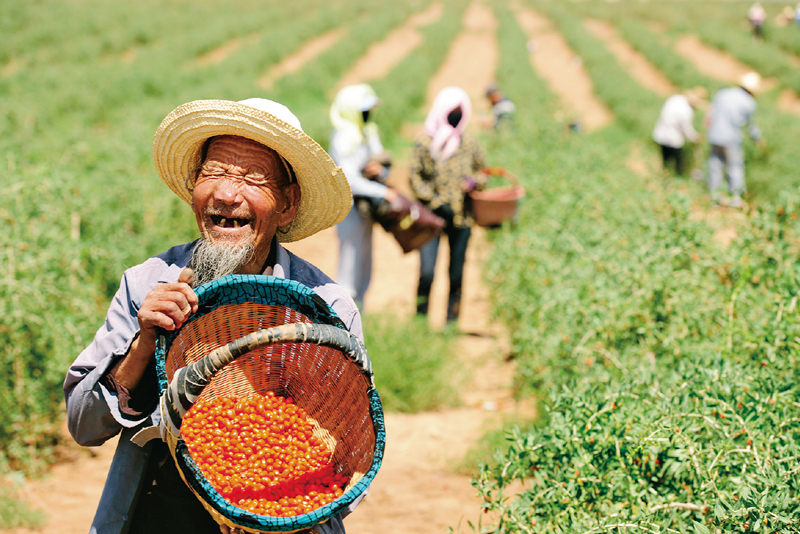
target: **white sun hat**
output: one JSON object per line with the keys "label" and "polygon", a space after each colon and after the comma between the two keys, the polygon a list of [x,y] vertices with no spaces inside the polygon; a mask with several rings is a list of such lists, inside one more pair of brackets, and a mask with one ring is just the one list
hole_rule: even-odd
{"label": "white sun hat", "polygon": [[761,80],[761,76],[755,72],[748,72],[741,77],[740,81],[740,85],[746,90],[751,93],[758,91]]}
{"label": "white sun hat", "polygon": [[288,231],[276,234],[281,243],[295,241],[337,224],[348,214],[352,203],[351,191],[344,173],[317,142],[303,132],[300,121],[286,106],[267,99],[251,98],[240,102],[221,100],[198,100],[181,105],[171,112],[162,122],[155,134],[153,146],[153,158],[158,175],[174,193],[188,203],[192,203],[192,192],[187,184],[194,178],[189,176],[201,166],[201,149],[206,140],[214,136],[227,135],[241,136],[258,142],[274,150],[291,165],[301,190],[301,198],[296,215]]}

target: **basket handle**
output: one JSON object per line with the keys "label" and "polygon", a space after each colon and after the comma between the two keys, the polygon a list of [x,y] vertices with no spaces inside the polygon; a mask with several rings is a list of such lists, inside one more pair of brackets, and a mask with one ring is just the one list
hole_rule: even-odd
{"label": "basket handle", "polygon": [[521,185],[518,178],[512,173],[508,170],[502,167],[486,167],[481,170],[482,173],[488,176],[499,176],[504,178],[508,180],[512,185],[517,186]]}
{"label": "basket handle", "polygon": [[273,327],[254,332],[216,349],[201,359],[180,369],[173,377],[161,398],[162,426],[167,425],[166,430],[174,436],[179,436],[182,419],[218,371],[241,356],[265,345],[286,342],[312,343],[337,349],[344,353],[349,359],[358,365],[362,373],[368,378],[370,385],[374,385],[371,363],[363,343],[356,336],[345,330],[331,325],[300,322]]}

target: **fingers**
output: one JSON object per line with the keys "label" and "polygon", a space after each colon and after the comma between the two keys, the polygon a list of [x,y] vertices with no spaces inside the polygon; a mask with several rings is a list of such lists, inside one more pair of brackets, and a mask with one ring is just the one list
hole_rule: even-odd
{"label": "fingers", "polygon": [[[142,331],[154,332],[156,327],[168,330],[174,330],[181,327],[188,317],[198,309],[198,297],[186,282],[180,282],[171,284],[158,284],[146,297],[138,313],[138,320]],[[187,269],[180,275],[185,279],[191,275],[191,270]]]}
{"label": "fingers", "polygon": [[178,278],[178,283],[184,283],[191,286],[193,279],[193,270],[188,267],[183,269]]}
{"label": "fingers", "polygon": [[197,296],[191,288],[194,279],[193,270],[187,266],[181,272],[178,279],[178,284],[185,284],[187,287],[180,288],[186,297],[188,305],[182,308],[185,315],[196,312],[198,303]]}

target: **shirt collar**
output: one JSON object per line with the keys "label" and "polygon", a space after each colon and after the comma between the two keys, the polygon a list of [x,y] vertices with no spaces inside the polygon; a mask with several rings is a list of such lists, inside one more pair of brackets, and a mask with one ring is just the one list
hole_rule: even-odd
{"label": "shirt collar", "polygon": [[287,278],[290,271],[291,264],[290,256],[286,250],[278,241],[276,237],[273,240],[271,245],[276,252],[275,258],[276,258],[273,268],[273,276],[280,278]]}

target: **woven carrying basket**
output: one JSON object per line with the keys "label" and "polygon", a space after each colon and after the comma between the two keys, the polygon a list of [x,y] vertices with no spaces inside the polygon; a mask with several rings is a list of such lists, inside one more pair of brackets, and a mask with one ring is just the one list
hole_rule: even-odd
{"label": "woven carrying basket", "polygon": [[[269,392],[294,399],[294,403],[305,410],[314,423],[314,434],[325,442],[333,454],[334,471],[350,478],[342,496],[332,502],[309,513],[293,517],[262,516],[239,508],[222,497],[205,478],[190,455],[182,439],[169,433],[165,438],[182,477],[191,490],[218,523],[252,532],[298,532],[324,522],[350,505],[367,489],[380,467],[385,443],[385,433],[381,403],[371,379],[341,351],[321,344],[305,342],[280,342],[260,347],[239,357],[219,370],[200,394],[197,400],[233,395],[265,394]],[[295,323],[330,325],[337,331],[347,330],[328,304],[309,288],[299,283],[269,276],[230,275],[196,288],[200,308],[180,329],[172,332],[162,331],[157,342],[156,362],[162,396],[178,371],[228,343],[266,328]]]}
{"label": "woven carrying basket", "polygon": [[519,200],[523,198],[525,194],[524,188],[520,184],[516,176],[506,169],[498,167],[484,168],[483,173],[489,176],[500,176],[509,181],[510,185],[481,190],[474,190],[469,193],[476,223],[480,226],[491,227],[502,225],[506,221],[514,220],[516,214]]}

